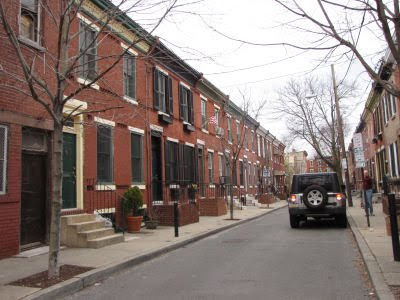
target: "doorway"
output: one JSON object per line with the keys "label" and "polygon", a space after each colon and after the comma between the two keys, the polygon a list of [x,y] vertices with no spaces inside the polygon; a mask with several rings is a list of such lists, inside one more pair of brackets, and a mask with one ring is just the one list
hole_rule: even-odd
{"label": "doorway", "polygon": [[63,171],[62,194],[62,208],[65,209],[77,208],[76,185],[76,135],[71,133],[63,132]]}

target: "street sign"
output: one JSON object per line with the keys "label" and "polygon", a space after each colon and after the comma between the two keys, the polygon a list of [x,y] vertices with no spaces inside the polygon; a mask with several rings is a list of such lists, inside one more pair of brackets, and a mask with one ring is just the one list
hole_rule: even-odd
{"label": "street sign", "polygon": [[355,157],[356,168],[361,168],[365,167],[365,162],[363,144],[362,135],[361,133],[357,133],[353,135],[354,159]]}

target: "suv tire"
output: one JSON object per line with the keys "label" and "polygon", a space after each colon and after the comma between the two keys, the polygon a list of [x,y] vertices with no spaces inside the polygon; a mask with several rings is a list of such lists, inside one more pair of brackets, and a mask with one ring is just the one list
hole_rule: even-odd
{"label": "suv tire", "polygon": [[300,218],[299,217],[294,215],[290,215],[290,224],[291,228],[299,228],[300,220]]}
{"label": "suv tire", "polygon": [[318,185],[311,185],[304,190],[303,197],[303,201],[306,206],[310,209],[314,210],[323,208],[326,204],[327,200],[327,191],[322,187]]}
{"label": "suv tire", "polygon": [[342,228],[346,228],[347,226],[347,217],[344,213],[344,215],[339,215],[335,216],[335,220],[338,227]]}

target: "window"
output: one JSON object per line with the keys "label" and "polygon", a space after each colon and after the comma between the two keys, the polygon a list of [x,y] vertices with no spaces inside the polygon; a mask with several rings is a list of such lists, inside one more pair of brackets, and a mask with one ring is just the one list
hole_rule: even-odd
{"label": "window", "polygon": [[258,152],[258,156],[261,156],[260,137],[261,136],[257,135],[257,144]]}
{"label": "window", "polygon": [[40,6],[38,0],[21,0],[20,33],[21,36],[35,42],[39,42],[39,10]]}
{"label": "window", "polygon": [[247,151],[248,149],[248,138],[247,131],[247,127],[245,127],[244,130],[244,144]]}
{"label": "window", "polygon": [[310,160],[310,167],[313,167],[313,160]]}
{"label": "window", "polygon": [[231,118],[229,117],[227,117],[227,122],[228,138],[228,142],[232,143],[232,129]]}
{"label": "window", "polygon": [[208,126],[207,113],[207,103],[205,99],[203,98],[201,98],[201,107],[202,125],[202,129],[203,129],[207,130]]}
{"label": "window", "polygon": [[131,162],[132,178],[132,182],[135,183],[140,183],[144,182],[143,177],[143,150],[142,135],[133,133],[131,133]]}
{"label": "window", "polygon": [[105,182],[109,183],[113,182],[113,162],[112,127],[100,124],[97,127],[97,178],[98,182]]}
{"label": "window", "polygon": [[154,67],[154,107],[155,109],[170,115],[173,116],[173,86],[172,79],[166,74],[160,70]]}
{"label": "window", "polygon": [[214,112],[216,119],[216,126],[218,126],[218,128],[220,123],[219,122],[219,109],[215,108],[214,111]]}
{"label": "window", "polygon": [[95,79],[96,75],[96,61],[97,51],[96,34],[96,30],[82,21],[80,23],[79,46],[79,54],[80,74],[82,78],[91,80]]}
{"label": "window", "polygon": [[7,160],[7,132],[8,128],[4,126],[0,126],[0,195],[4,195],[6,192],[6,180]]}
{"label": "window", "polygon": [[238,121],[236,121],[237,135],[237,143],[240,144],[241,135],[240,132],[241,128],[240,130],[240,122]]}
{"label": "window", "polygon": [[219,176],[222,177],[223,175],[223,157],[222,155],[218,155],[218,159],[219,171]]}
{"label": "window", "polygon": [[208,169],[209,179],[209,183],[213,183],[214,181],[213,164],[213,154],[212,152],[208,152]]}
{"label": "window", "polygon": [[123,59],[123,67],[124,89],[124,95],[129,97],[133,99],[136,98],[136,61],[134,56],[127,54],[126,54]]}
{"label": "window", "polygon": [[399,175],[398,157],[398,153],[397,142],[395,142],[391,144],[390,143],[389,150],[390,164],[391,176],[394,177],[398,177]]}
{"label": "window", "polygon": [[244,168],[243,161],[239,161],[239,171],[240,181],[240,185],[243,186],[244,184],[244,175],[243,177],[244,173],[243,175],[244,171]]}
{"label": "window", "polygon": [[178,169],[178,163],[179,159],[178,152],[178,148],[179,144],[175,142],[170,141],[166,141],[165,144],[165,175],[167,183],[171,183],[176,182],[179,180]]}
{"label": "window", "polygon": [[195,153],[194,148],[186,145],[184,145],[184,158],[183,169],[184,179],[186,183],[192,183],[196,182],[196,178],[195,157]]}
{"label": "window", "polygon": [[193,125],[194,125],[193,101],[193,94],[190,89],[185,86],[181,84],[179,85],[180,113],[180,119]]}

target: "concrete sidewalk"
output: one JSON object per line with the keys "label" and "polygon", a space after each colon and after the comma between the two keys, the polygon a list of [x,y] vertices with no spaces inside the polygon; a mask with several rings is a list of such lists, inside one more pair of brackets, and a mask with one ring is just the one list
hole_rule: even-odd
{"label": "concrete sidewalk", "polygon": [[61,251],[60,264],[68,264],[95,268],[94,270],[78,275],[71,279],[46,289],[29,288],[7,285],[7,283],[47,270],[48,253],[27,257],[20,257],[24,254],[9,258],[0,260],[0,299],[52,299],[81,289],[107,277],[113,273],[163,254],[210,235],[230,228],[263,215],[287,205],[287,201],[280,201],[271,205],[268,209],[249,206],[242,210],[234,210],[234,217],[241,220],[226,220],[229,215],[217,217],[200,217],[200,222],[184,226],[179,228],[180,237],[174,238],[174,228],[160,226],[155,230],[149,230],[143,229],[139,234],[125,234],[125,242],[98,249],[78,248],[65,248]]}
{"label": "concrete sidewalk", "polygon": [[[350,225],[358,244],[379,299],[395,299],[390,287],[400,287],[400,262],[395,262],[393,257],[391,237],[386,234],[385,216],[382,211],[382,203],[374,203],[374,212],[375,216],[370,216],[370,228],[368,228],[364,209],[360,207],[361,199],[359,196],[353,198],[354,207],[348,207],[347,213]],[[396,299],[400,299],[398,296]]]}

